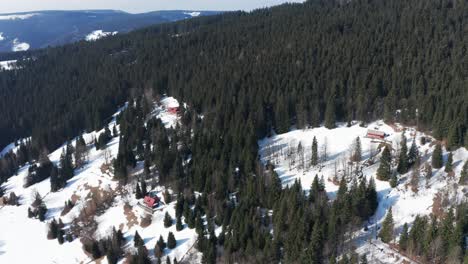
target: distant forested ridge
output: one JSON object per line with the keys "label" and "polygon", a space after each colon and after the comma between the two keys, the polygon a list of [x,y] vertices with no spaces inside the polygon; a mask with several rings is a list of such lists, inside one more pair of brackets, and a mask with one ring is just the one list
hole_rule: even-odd
{"label": "distant forested ridge", "polygon": [[453,137],[454,144],[461,145],[466,137],[468,125],[468,40],[468,1],[425,1],[376,0],[372,1],[354,1],[344,4],[334,1],[309,1],[304,4],[287,5],[248,13],[238,12],[156,26],[125,35],[113,37],[94,43],[80,43],[20,55],[36,59],[25,61],[21,70],[0,73],[0,147],[19,137],[32,135],[36,144],[51,148],[85,128],[89,129],[101,126],[104,119],[131,95],[150,89],[171,94],[194,106],[201,112],[213,113],[217,128],[232,128],[242,123],[252,125],[258,138],[264,136],[273,128],[278,132],[287,131],[292,124],[302,127],[309,125],[316,126],[325,121],[331,127],[335,121],[357,119],[367,121],[378,118],[393,119],[395,111],[401,109],[398,120],[407,123],[418,123],[422,128],[432,129],[436,137]]}

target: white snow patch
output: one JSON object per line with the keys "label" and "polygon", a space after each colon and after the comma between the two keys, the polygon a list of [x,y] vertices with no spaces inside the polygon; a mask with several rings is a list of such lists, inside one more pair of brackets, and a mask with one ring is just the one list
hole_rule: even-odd
{"label": "white snow patch", "polygon": [[201,12],[193,11],[195,12],[185,12],[183,13],[192,17],[197,17],[201,15]]}
{"label": "white snow patch", "polygon": [[102,38],[109,36],[112,36],[117,34],[118,33],[117,31],[111,32],[105,32],[102,30],[95,30],[86,36],[85,39],[87,41],[95,41]]}
{"label": "white snow patch", "polygon": [[0,41],[2,41],[6,38],[3,36],[3,32],[0,32]]}
{"label": "white snow patch", "polygon": [[21,20],[28,19],[35,16],[40,15],[39,13],[32,13],[28,14],[18,14],[4,15],[0,15],[0,20]]}
{"label": "white snow patch", "polygon": [[9,60],[7,61],[0,61],[0,70],[10,70],[14,69],[16,64],[17,60]]}
{"label": "white snow patch", "polygon": [[25,51],[29,50],[30,46],[29,44],[25,42],[20,42],[17,37],[15,40],[14,38],[13,44],[12,51],[17,52],[21,51]]}

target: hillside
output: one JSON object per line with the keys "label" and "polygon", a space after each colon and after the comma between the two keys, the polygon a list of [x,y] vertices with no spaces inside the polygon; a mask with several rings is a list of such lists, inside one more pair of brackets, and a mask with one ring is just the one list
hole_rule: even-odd
{"label": "hillside", "polygon": [[108,10],[88,10],[86,11],[42,11],[26,13],[4,14],[0,14],[0,52],[22,51],[56,46],[83,40],[94,31],[101,30],[105,32],[116,32],[125,33],[143,27],[160,23],[164,23],[191,18],[202,15],[213,15],[219,13],[206,11],[199,12],[191,11],[162,11],[139,14],[131,14],[120,11]]}
{"label": "hillside", "polygon": [[[106,147],[100,150],[96,150],[93,145],[94,139],[105,133],[104,129],[83,135],[88,150],[88,159],[84,166],[75,170],[75,176],[69,180],[64,188],[56,192],[51,191],[51,181],[47,179],[25,188],[24,185],[28,172],[29,165],[20,168],[17,175],[11,178],[2,186],[8,197],[10,193],[15,193],[19,197],[18,206],[0,205],[0,224],[2,231],[0,238],[0,262],[5,263],[11,262],[62,263],[80,263],[89,262],[91,258],[83,249],[83,243],[86,232],[98,239],[106,238],[114,228],[121,230],[127,242],[124,246],[130,254],[134,251],[132,243],[136,230],[145,242],[145,246],[149,249],[153,249],[160,235],[166,240],[169,232],[174,232],[177,244],[175,248],[166,250],[164,254],[172,258],[180,260],[190,254],[191,250],[197,239],[196,232],[185,224],[180,231],[176,230],[175,220],[171,228],[164,228],[163,221],[166,211],[175,219],[176,196],[170,191],[173,201],[166,201],[164,186],[153,186],[148,191],[156,193],[162,200],[161,204],[153,214],[148,213],[146,209],[138,204],[143,204],[143,199],[136,200],[134,192],[137,180],[141,177],[143,164],[139,163],[133,171],[131,184],[123,185],[113,179],[113,170],[103,170],[118,153],[119,137],[117,136],[108,142]],[[60,244],[55,240],[47,240],[47,223],[60,218],[63,223],[67,234],[73,234],[74,240],[69,243]],[[37,194],[41,196],[48,209],[44,222],[34,219],[29,219],[27,213]],[[162,106],[166,105],[167,98],[155,107],[152,114],[158,118],[168,128],[174,128],[179,121],[171,114],[165,111]],[[48,155],[51,162],[59,165],[62,154],[66,148],[66,144]],[[73,207],[65,213],[64,204],[68,201],[72,201]],[[122,110],[113,115],[114,119],[109,123],[108,128],[116,125],[115,118]],[[31,254],[20,254],[25,247],[32,248]],[[91,215],[91,219],[87,219],[83,215],[84,211]],[[143,219],[149,217],[150,222],[145,224]],[[76,148],[76,141],[70,142]],[[59,254],[50,254],[53,252],[63,252]],[[196,262],[196,256],[191,259]],[[118,124],[115,129],[120,130]]]}
{"label": "hillside", "polygon": [[[461,263],[467,261],[468,207],[465,194],[468,183],[468,97],[466,69],[467,17],[466,1],[387,0],[349,1],[310,0],[302,4],[290,4],[247,12],[231,12],[157,25],[125,34],[53,48],[0,55],[0,61],[16,61],[14,65],[4,63],[0,72],[0,148],[11,150],[0,159],[0,183],[7,188],[4,198],[14,202],[1,210],[27,222],[33,217],[37,227],[49,225],[49,230],[33,235],[55,252],[56,239],[79,260],[135,263],[172,262],[193,245],[185,262],[206,263]],[[138,215],[137,202],[151,206],[165,204],[169,196],[174,202],[153,214],[150,226],[147,218],[131,228],[121,212]],[[55,219],[63,208],[56,209],[76,190],[87,201],[100,201],[78,210],[73,200],[64,206],[73,214],[64,214],[63,226]],[[171,220],[162,212],[176,213],[175,249],[168,250],[159,235],[174,229],[160,227]],[[87,182],[115,193],[115,199],[106,200],[108,196],[86,197],[93,191],[85,188]],[[26,197],[35,187],[43,197],[21,198],[17,208],[11,189]],[[113,225],[118,225],[105,239],[99,234]],[[152,195],[149,190],[164,191],[164,199]],[[111,30],[95,31],[96,36],[112,34]],[[21,227],[5,217],[14,230]],[[165,104],[163,113],[154,103]],[[16,236],[9,232],[8,244]],[[77,219],[74,210],[81,211]]]}

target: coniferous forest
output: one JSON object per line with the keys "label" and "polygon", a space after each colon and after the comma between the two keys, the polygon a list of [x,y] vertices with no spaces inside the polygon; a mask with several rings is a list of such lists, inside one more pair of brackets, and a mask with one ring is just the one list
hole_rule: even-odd
{"label": "coniferous forest", "polygon": [[[303,4],[290,4],[250,12],[235,12],[154,26],[123,35],[113,36],[94,43],[82,42],[65,46],[15,54],[1,54],[0,58],[23,58],[17,70],[0,72],[0,148],[20,138],[32,137],[21,143],[17,154],[9,153],[0,160],[0,184],[15,173],[21,164],[38,159],[41,166],[31,169],[30,184],[41,180],[49,171],[53,176],[52,190],[59,190],[72,175],[69,149],[63,153],[60,171],[43,158],[50,151],[83,132],[103,128],[117,108],[128,101],[130,106],[118,116],[120,135],[111,135],[110,127],[96,145],[105,145],[111,136],[120,136],[119,153],[113,163],[116,179],[126,183],[129,170],[138,161],[144,161],[147,180],[155,177],[151,168],[157,167],[159,184],[169,185],[179,193],[177,207],[200,235],[197,247],[202,253],[205,264],[220,261],[232,263],[335,263],[337,257],[354,259],[348,236],[373,215],[378,204],[374,180],[355,181],[349,185],[342,181],[334,201],[328,201],[323,183],[318,176],[311,187],[311,195],[306,195],[298,182],[284,189],[271,164],[264,167],[259,160],[257,140],[271,134],[287,132],[293,124],[299,128],[325,126],[332,129],[338,122],[357,120],[365,122],[381,119],[417,126],[439,139],[447,139],[447,147],[468,146],[468,0],[358,0],[348,1],[310,0]],[[168,93],[191,107],[182,113],[182,124],[177,129],[167,130],[156,120],[144,120],[150,110],[149,100]],[[207,228],[199,225],[202,214],[224,229],[222,237],[214,236],[210,221]],[[390,176],[384,162],[378,173],[380,178],[388,180]],[[192,194],[195,190],[203,194],[195,201]],[[232,201],[231,193],[237,193],[238,201]],[[401,174],[412,164],[403,164]],[[184,210],[190,206],[195,205],[195,210]],[[416,243],[409,249],[418,250]],[[222,254],[216,250],[222,246]]]}

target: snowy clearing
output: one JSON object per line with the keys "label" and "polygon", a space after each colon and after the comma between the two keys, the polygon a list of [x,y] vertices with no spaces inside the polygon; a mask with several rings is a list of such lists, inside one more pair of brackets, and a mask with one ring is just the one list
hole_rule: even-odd
{"label": "snowy clearing", "polygon": [[201,15],[201,12],[197,12],[196,11],[192,12],[185,12],[183,13],[192,17],[197,17]]}
{"label": "snowy clearing", "polygon": [[29,44],[25,42],[21,42],[16,38],[15,40],[14,38],[12,50],[14,52],[25,51],[29,50],[30,46]]}
{"label": "snowy clearing", "polygon": [[95,41],[102,38],[109,36],[112,36],[117,34],[118,33],[117,31],[111,32],[105,32],[102,30],[95,30],[86,36],[85,39],[87,41]]}
{"label": "snowy clearing", "polygon": [[10,70],[15,69],[15,67],[17,60],[10,60],[8,61],[0,61],[0,70]]}
{"label": "snowy clearing", "polygon": [[[343,124],[332,130],[323,127],[303,130],[294,130],[287,133],[276,135],[259,141],[261,159],[264,163],[269,162],[275,165],[275,169],[284,186],[293,184],[295,180],[300,180],[304,190],[309,191],[315,175],[324,177],[327,193],[331,199],[335,198],[338,187],[336,180],[349,166],[352,146],[358,136],[360,137],[362,148],[362,176],[367,178],[374,177],[379,166],[380,153],[377,141],[364,137],[369,129],[383,131],[387,135],[385,139],[393,149],[393,155],[399,151],[399,146],[402,135],[402,130],[406,129],[407,144],[409,149],[414,139],[421,155],[422,164],[429,163],[435,146],[434,141],[431,137],[417,131],[413,128],[404,128],[397,125],[398,129],[388,125],[381,121],[377,121],[364,128],[356,124],[350,127]],[[376,180],[376,187],[379,201],[379,205],[374,216],[368,224],[369,231],[361,231],[356,234],[357,239],[356,245],[360,254],[368,252],[368,257],[377,257],[374,246],[384,244],[376,239],[372,231],[378,228],[388,209],[392,207],[396,233],[400,232],[404,223],[411,225],[416,215],[429,215],[433,210],[434,201],[440,197],[445,197],[453,203],[465,200],[467,190],[458,184],[461,170],[464,162],[468,160],[468,151],[462,147],[453,152],[453,165],[455,176],[449,176],[443,169],[432,169],[432,177],[426,179],[421,172],[416,191],[412,190],[409,182],[412,174],[412,170],[401,177],[397,188],[391,188],[389,182]],[[294,155],[293,151],[300,142],[304,150],[305,163],[310,162],[312,140],[315,135],[317,139],[319,156],[323,156],[325,145],[328,158],[318,166],[302,169],[297,163],[291,162],[290,156]],[[385,263],[398,263],[404,259],[389,248],[378,252],[387,252],[387,258],[378,258]],[[420,140],[423,136],[433,142],[421,145]],[[443,155],[446,161],[448,153],[445,149]],[[373,156],[374,163],[367,161]],[[391,255],[396,255],[392,259]]]}
{"label": "snowy clearing", "polygon": [[0,15],[0,20],[21,20],[28,19],[35,16],[40,15],[39,13],[32,13],[28,14],[16,14],[4,15]]}

